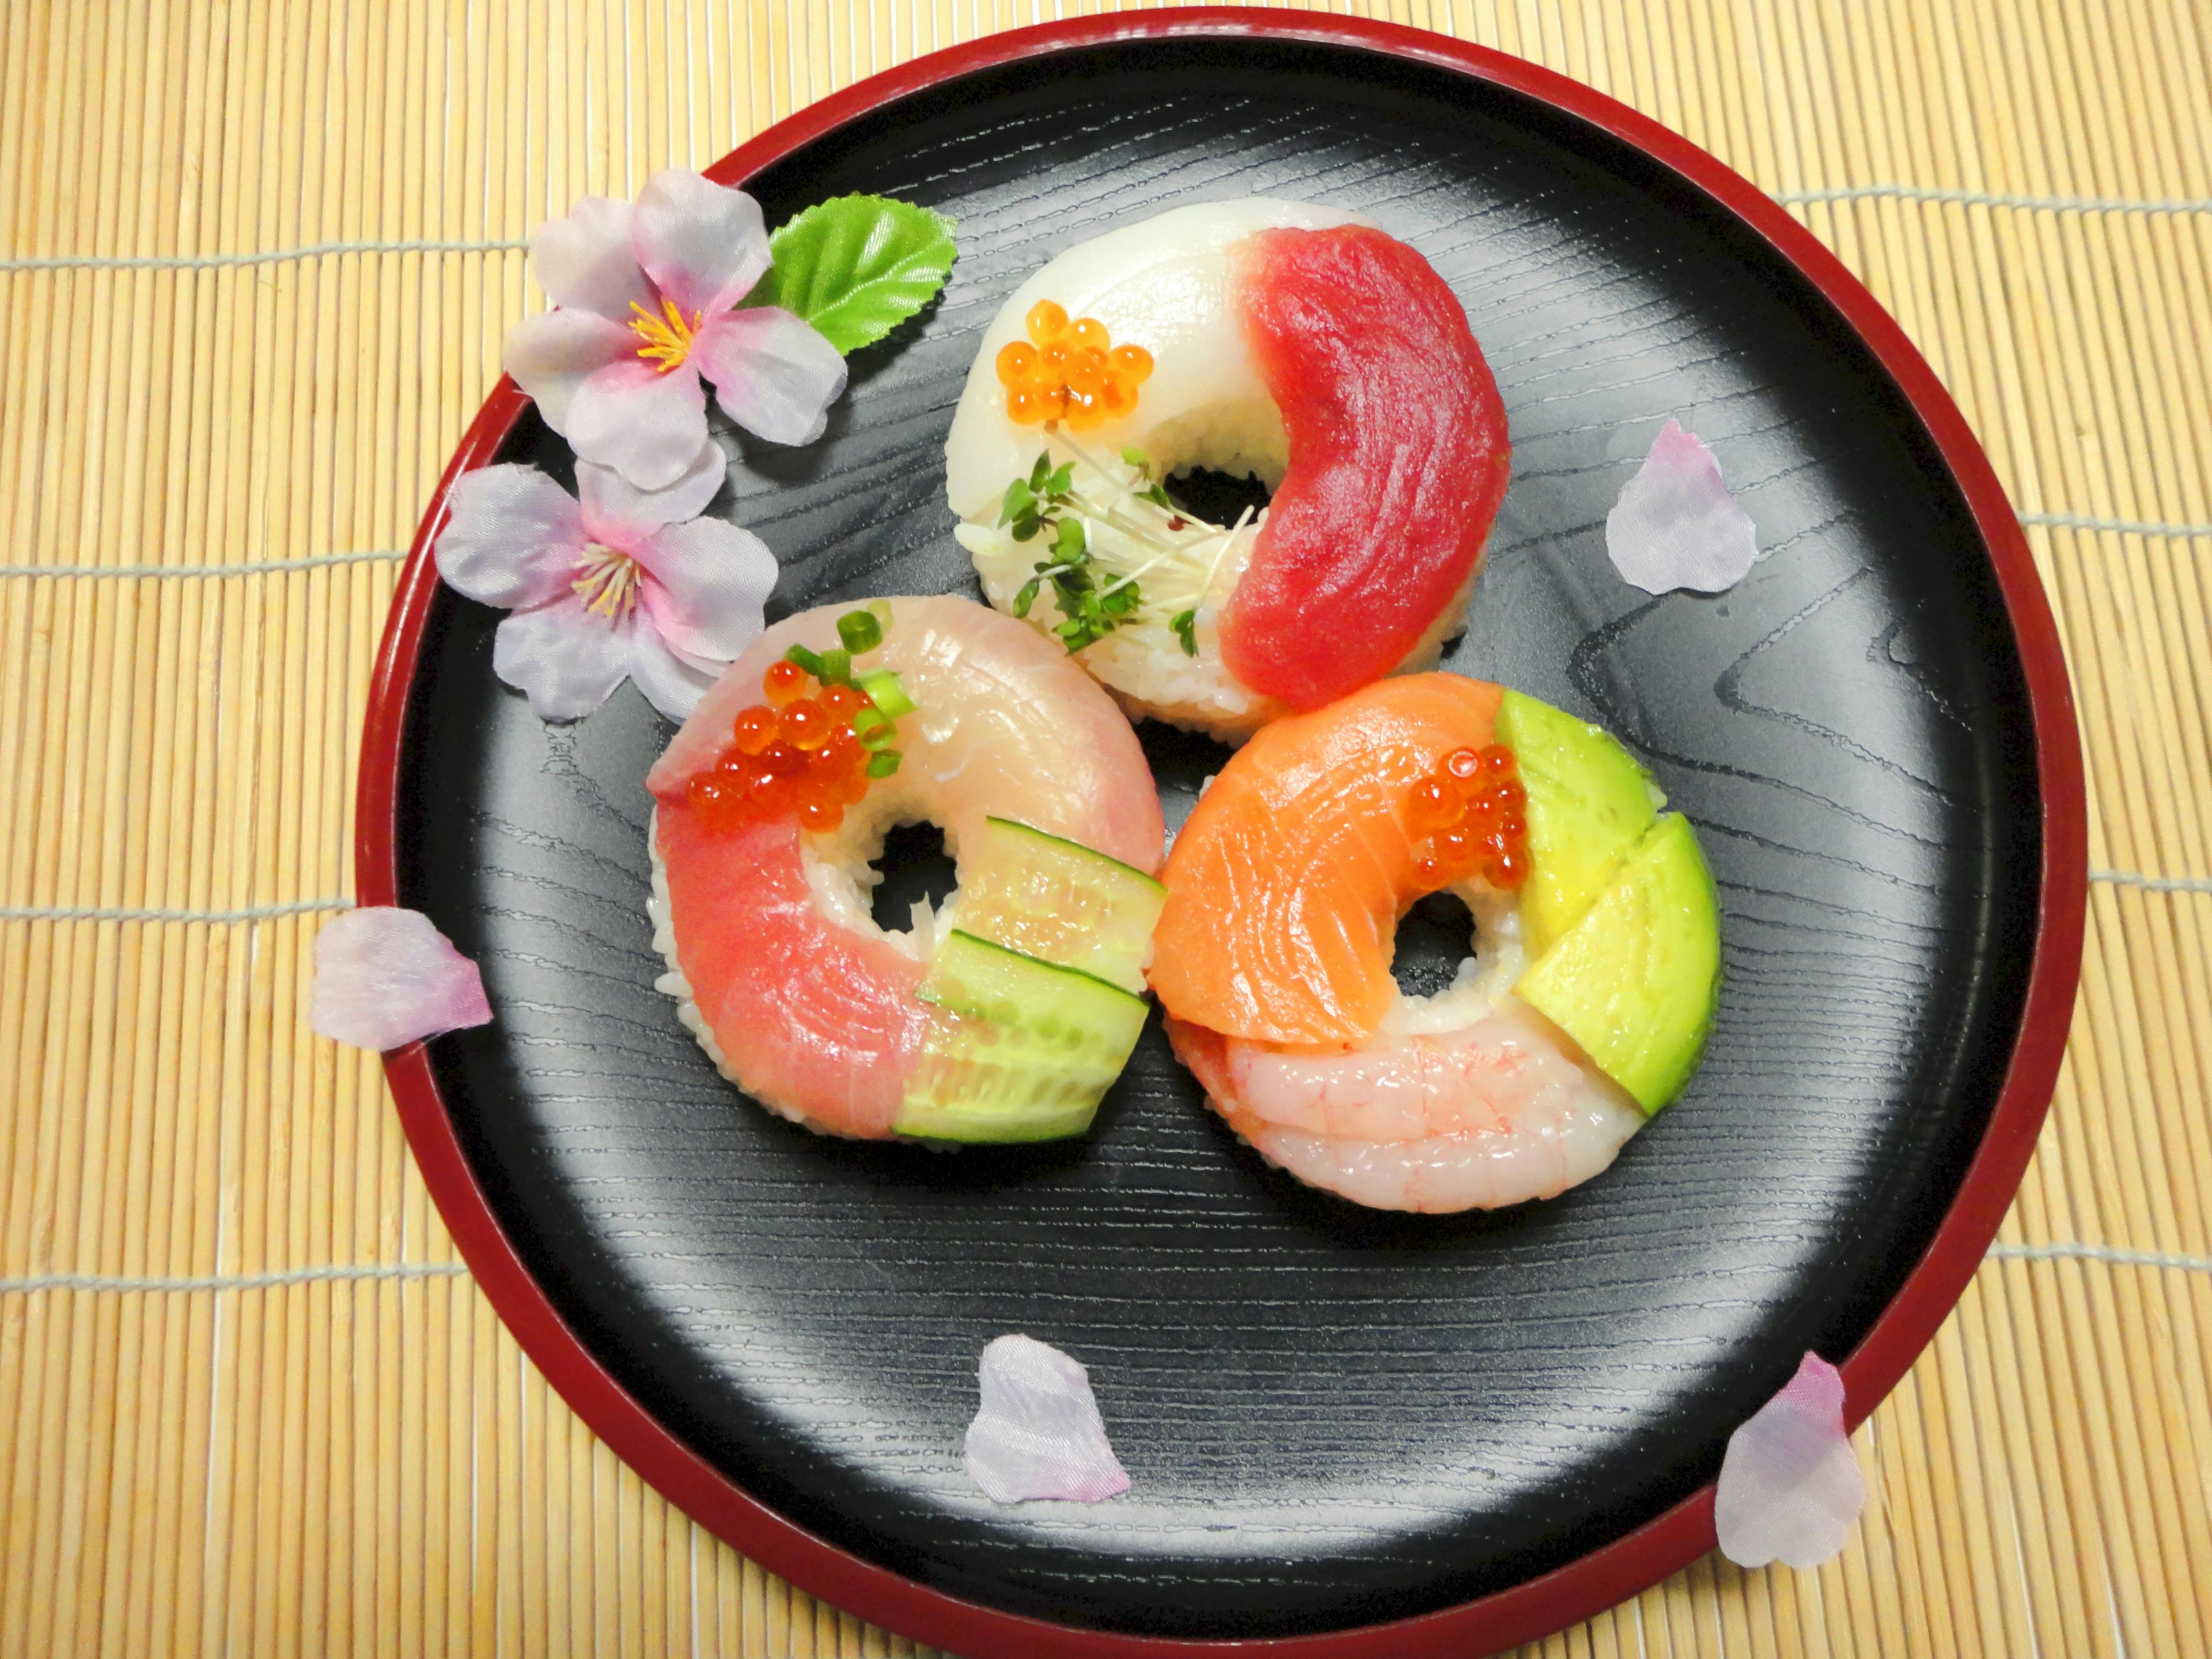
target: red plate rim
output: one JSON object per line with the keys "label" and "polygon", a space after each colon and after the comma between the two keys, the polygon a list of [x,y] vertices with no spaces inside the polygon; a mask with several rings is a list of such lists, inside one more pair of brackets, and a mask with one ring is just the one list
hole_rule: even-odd
{"label": "red plate rim", "polygon": [[[1678,134],[1591,88],[1510,55],[1401,25],[1281,10],[1214,7],[1093,16],[1015,30],[929,55],[854,84],[779,122],[707,170],[716,181],[738,185],[806,143],[890,102],[947,81],[1019,59],[1126,41],[1253,37],[1347,47],[1439,67],[1534,97],[1626,142],[1729,208],[1826,295],[1892,375],[1931,434],[1966,500],[1992,561],[2024,665],[2043,792],[2043,863],[2038,934],[2019,1036],[1995,1110],[1964,1179],[1924,1255],[1842,1370],[1850,1424],[1868,1417],[1936,1333],[1986,1253],[2031,1156],[2056,1083],[2079,976],[2087,897],[2086,800],[2073,698],[2054,621],[2018,520],[1982,448],[1936,375],[1896,323],[1836,256],[1757,187]],[[1715,1547],[1711,1486],[1591,1554],[1509,1589],[1419,1618],[1320,1634],[1256,1640],[1162,1638],[1087,1630],[1016,1615],[931,1589],[837,1547],[763,1504],[688,1448],[612,1377],[556,1311],[505,1234],[467,1160],[420,1043],[386,1054],[386,1072],[402,1122],[429,1189],[469,1268],[526,1352],[580,1419],[670,1501],[751,1559],[812,1595],[908,1638],[960,1651],[1107,1659],[1237,1654],[1279,1659],[1407,1659],[1493,1651],[1547,1635],[1632,1597]],[[397,797],[408,699],[438,578],[430,550],[459,475],[490,461],[529,400],[503,377],[463,438],[422,521],[393,598],[367,710],[357,792],[356,890],[363,906],[398,902]]]}

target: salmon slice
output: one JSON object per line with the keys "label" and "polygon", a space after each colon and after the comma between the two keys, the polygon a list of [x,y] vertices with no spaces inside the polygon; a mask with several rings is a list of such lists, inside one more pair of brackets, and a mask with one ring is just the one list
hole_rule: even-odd
{"label": "salmon slice", "polygon": [[1414,249],[1371,228],[1345,226],[1326,230],[1265,228],[1239,245],[1234,274],[1244,334],[1284,422],[1290,463],[1219,628],[1224,663],[1248,687],[1309,710],[1392,672],[1474,574],[1509,480],[1510,444],[1504,404],[1457,297]]}
{"label": "salmon slice", "polygon": [[1288,717],[1261,729],[1212,781],[1174,842],[1163,876],[1169,895],[1155,936],[1151,983],[1170,1016],[1232,1036],[1285,1044],[1363,1043],[1373,1036],[1396,991],[1390,970],[1398,916],[1422,890],[1406,817],[1409,787],[1453,749],[1491,743],[1503,690],[1493,684],[1435,672],[1380,681],[1316,713]]}

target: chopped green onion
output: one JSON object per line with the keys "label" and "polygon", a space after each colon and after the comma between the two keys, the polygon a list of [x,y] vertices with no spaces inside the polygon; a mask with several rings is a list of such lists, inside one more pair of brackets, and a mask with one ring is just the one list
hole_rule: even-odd
{"label": "chopped green onion", "polygon": [[894,720],[918,707],[904,691],[896,673],[887,670],[876,670],[860,676],[856,683],[859,689],[866,694],[876,708]]}
{"label": "chopped green onion", "polygon": [[869,611],[860,610],[846,613],[837,620],[837,630],[843,645],[851,654],[859,655],[873,649],[882,642],[882,629],[878,620]]}
{"label": "chopped green onion", "polygon": [[888,748],[896,738],[896,726],[887,721],[881,726],[871,728],[859,736],[859,742],[865,750],[879,750]]}
{"label": "chopped green onion", "polygon": [[895,722],[870,703],[857,709],[850,718],[849,723],[854,732],[865,742],[871,736],[876,734],[888,734],[894,729]]}
{"label": "chopped green onion", "polygon": [[885,750],[872,755],[866,767],[866,775],[872,780],[890,776],[898,770],[901,760],[900,750]]}
{"label": "chopped green onion", "polygon": [[821,657],[801,644],[793,644],[785,653],[786,659],[794,663],[818,678],[822,677],[823,664]]}
{"label": "chopped green onion", "polygon": [[821,667],[817,673],[823,686],[850,684],[852,653],[841,647],[833,648],[820,654]]}
{"label": "chopped green onion", "polygon": [[872,616],[875,617],[883,630],[888,631],[891,625],[893,614],[890,599],[878,598],[869,601],[866,608]]}

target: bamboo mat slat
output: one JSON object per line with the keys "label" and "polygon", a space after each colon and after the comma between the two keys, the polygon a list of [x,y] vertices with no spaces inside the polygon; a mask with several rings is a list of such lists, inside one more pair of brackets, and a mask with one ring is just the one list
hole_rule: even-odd
{"label": "bamboo mat slat", "polygon": [[[299,1019],[309,941],[349,890],[352,774],[370,667],[402,549],[441,467],[492,380],[505,327],[535,301],[520,239],[586,191],[629,196],[659,166],[702,163],[835,88],[944,45],[1096,5],[978,0],[0,0],[0,1655],[908,1655],[919,1650],[785,1587],[666,1506],[567,1413],[465,1276],[407,1155],[374,1059],[312,1039]],[[1787,202],[1890,306],[1962,403],[2023,515],[2075,676],[2087,765],[2094,883],[2082,989],[2051,1123],[1996,1247],[1932,1347],[1860,1435],[1874,1496],[1850,1549],[1818,1572],[1741,1571],[1717,1557],[1532,1651],[1551,1656],[2195,1655],[2212,1651],[2212,581],[2211,9],[2179,0],[1379,0],[1354,9],[1504,48],[1595,84],[1689,135]]]}

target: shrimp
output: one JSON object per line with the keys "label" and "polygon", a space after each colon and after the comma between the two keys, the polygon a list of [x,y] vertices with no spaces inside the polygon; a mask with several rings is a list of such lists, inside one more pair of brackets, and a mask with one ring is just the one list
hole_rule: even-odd
{"label": "shrimp", "polygon": [[1300,1180],[1371,1207],[1432,1212],[1497,1207],[1549,1198],[1603,1171],[1644,1120],[1626,1093],[1586,1063],[1571,1057],[1560,1033],[1510,995],[1469,1025],[1440,1033],[1398,1036],[1349,1053],[1302,1051],[1234,1039],[1172,1019],[1168,1029],[1177,1054],[1204,1081],[1212,1106],[1263,1158]]}

